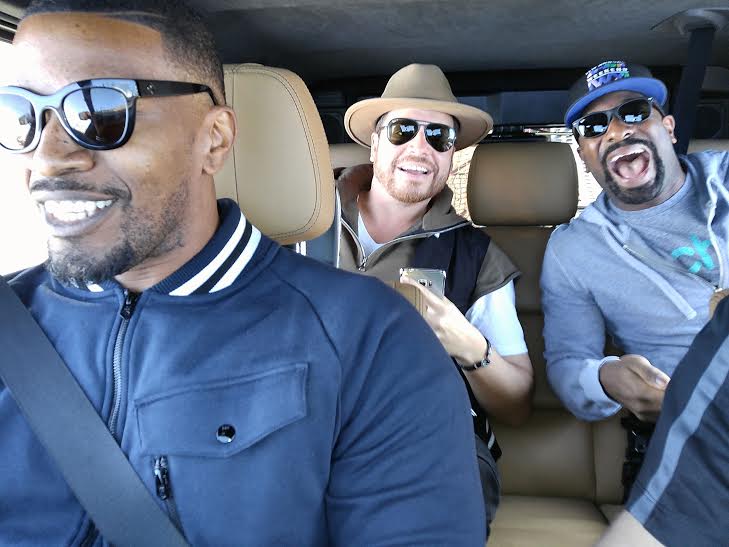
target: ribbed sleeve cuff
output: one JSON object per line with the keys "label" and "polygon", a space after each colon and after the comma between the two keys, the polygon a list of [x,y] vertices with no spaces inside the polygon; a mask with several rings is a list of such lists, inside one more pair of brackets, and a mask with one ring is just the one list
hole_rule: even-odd
{"label": "ribbed sleeve cuff", "polygon": [[612,416],[622,408],[622,405],[610,398],[605,392],[599,380],[599,371],[602,365],[608,362],[620,359],[614,356],[606,356],[602,360],[592,359],[587,359],[583,368],[580,374],[579,381],[587,400],[593,404],[595,409],[606,417]]}

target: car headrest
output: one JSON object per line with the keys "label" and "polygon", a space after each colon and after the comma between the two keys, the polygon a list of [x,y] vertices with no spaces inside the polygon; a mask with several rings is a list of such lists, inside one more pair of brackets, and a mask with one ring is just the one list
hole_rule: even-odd
{"label": "car headrest", "polygon": [[238,135],[230,157],[215,179],[217,197],[228,197],[237,201],[246,217],[265,234],[282,244],[290,244],[315,238],[326,231],[334,220],[335,188],[327,141],[321,120],[312,98],[304,82],[295,74],[287,70],[253,64],[225,65],[224,76],[228,104],[234,109],[238,122]]}
{"label": "car headrest", "polygon": [[578,195],[578,174],[574,156],[569,144],[540,142],[482,144],[477,147],[470,164],[467,190],[468,208],[473,222],[478,225],[489,226],[533,226],[554,225],[568,222],[576,214]]}
{"label": "car headrest", "polygon": [[333,169],[342,168],[346,168],[362,164],[370,163],[370,148],[354,143],[343,143],[339,144],[330,144],[330,152],[332,167]]}

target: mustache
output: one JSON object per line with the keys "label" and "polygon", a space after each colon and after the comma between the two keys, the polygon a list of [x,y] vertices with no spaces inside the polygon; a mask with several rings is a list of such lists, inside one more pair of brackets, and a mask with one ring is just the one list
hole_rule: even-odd
{"label": "mustache", "polygon": [[607,167],[607,158],[611,153],[620,148],[625,146],[641,144],[650,150],[654,158],[658,157],[658,151],[654,144],[650,141],[634,137],[629,137],[621,141],[611,144],[605,151],[602,156],[601,161],[603,167]]}
{"label": "mustache", "polygon": [[102,193],[118,199],[125,199],[129,197],[129,193],[114,187],[107,185],[99,187],[71,179],[59,177],[48,177],[34,180],[29,187],[30,192],[43,191],[53,192],[56,191],[72,191],[94,193]]}

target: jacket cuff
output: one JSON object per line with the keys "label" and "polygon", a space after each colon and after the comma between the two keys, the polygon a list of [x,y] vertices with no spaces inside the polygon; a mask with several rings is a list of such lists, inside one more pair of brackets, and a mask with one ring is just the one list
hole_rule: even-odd
{"label": "jacket cuff", "polygon": [[620,359],[615,356],[607,356],[600,360],[594,359],[587,359],[583,368],[580,374],[579,381],[587,400],[606,417],[612,416],[622,408],[621,404],[615,401],[607,395],[602,386],[599,379],[599,371],[603,364]]}

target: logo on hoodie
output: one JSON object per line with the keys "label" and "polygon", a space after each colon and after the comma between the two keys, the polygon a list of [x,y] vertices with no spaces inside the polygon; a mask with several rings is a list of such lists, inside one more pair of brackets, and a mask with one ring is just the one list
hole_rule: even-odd
{"label": "logo on hoodie", "polygon": [[684,246],[676,248],[671,254],[673,258],[679,261],[683,256],[692,257],[696,256],[699,259],[695,261],[688,267],[689,272],[696,274],[704,267],[709,271],[715,269],[715,263],[708,251],[711,247],[711,240],[702,240],[695,235],[691,235],[691,240],[692,246]]}

